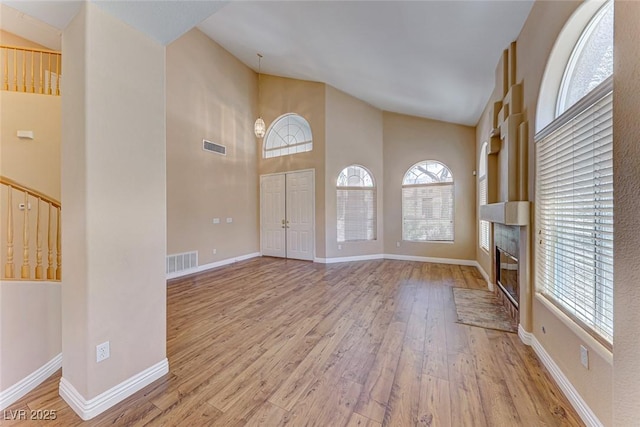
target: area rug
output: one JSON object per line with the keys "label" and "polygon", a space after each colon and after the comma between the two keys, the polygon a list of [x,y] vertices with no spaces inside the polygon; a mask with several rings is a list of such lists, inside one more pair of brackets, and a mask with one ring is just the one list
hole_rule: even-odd
{"label": "area rug", "polygon": [[517,331],[517,326],[516,322],[512,320],[506,310],[492,292],[487,290],[459,288],[452,288],[458,321],[460,323],[490,329],[516,333]]}

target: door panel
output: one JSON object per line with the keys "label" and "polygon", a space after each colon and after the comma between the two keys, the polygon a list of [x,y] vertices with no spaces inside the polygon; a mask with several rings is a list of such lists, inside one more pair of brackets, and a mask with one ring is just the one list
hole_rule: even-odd
{"label": "door panel", "polygon": [[287,234],[286,238],[287,242],[287,257],[291,258],[307,260],[313,260],[313,196],[314,194],[313,171],[304,171],[302,172],[286,173],[286,202]]}
{"label": "door panel", "polygon": [[286,234],[283,222],[285,218],[285,175],[271,175],[261,177],[261,234],[262,254],[266,256],[286,257],[286,253],[285,238]]}

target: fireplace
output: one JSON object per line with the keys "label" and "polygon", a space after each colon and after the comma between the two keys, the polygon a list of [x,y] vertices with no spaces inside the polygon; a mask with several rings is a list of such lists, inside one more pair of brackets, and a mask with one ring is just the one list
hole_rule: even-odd
{"label": "fireplace", "polygon": [[497,285],[495,289],[496,295],[510,314],[513,319],[519,321],[520,288],[519,277],[519,244],[520,230],[518,226],[495,223],[494,225],[495,281]]}
{"label": "fireplace", "polygon": [[500,289],[515,307],[519,308],[518,266],[518,259],[513,255],[502,248],[496,246],[496,281]]}

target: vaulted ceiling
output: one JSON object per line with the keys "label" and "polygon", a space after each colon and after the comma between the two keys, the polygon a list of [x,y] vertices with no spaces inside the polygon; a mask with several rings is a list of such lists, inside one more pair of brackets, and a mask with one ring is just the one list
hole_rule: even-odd
{"label": "vaulted ceiling", "polygon": [[[144,32],[163,44],[167,44],[195,26],[257,72],[257,53],[263,54],[262,67],[263,73],[327,83],[380,109],[469,125],[476,125],[494,86],[496,65],[504,48],[517,37],[533,3],[528,0],[408,1],[94,1],[104,10]],[[77,1],[3,1],[5,5],[45,22],[61,31],[80,7]]]}

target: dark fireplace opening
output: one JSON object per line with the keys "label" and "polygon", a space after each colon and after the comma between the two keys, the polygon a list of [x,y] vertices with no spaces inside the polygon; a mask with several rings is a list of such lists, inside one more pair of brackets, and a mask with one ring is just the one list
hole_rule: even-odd
{"label": "dark fireplace opening", "polygon": [[518,265],[518,259],[516,257],[500,247],[496,247],[496,281],[501,290],[509,300],[515,307],[517,309],[519,305]]}

